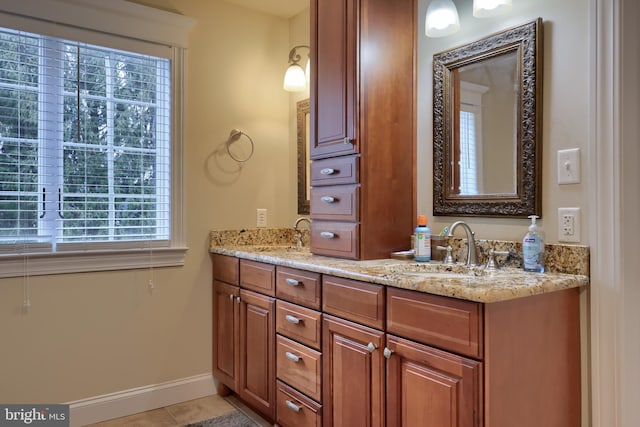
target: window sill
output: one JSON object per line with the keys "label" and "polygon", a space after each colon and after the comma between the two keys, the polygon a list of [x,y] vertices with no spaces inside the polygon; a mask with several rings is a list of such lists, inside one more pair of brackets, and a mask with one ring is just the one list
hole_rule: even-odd
{"label": "window sill", "polygon": [[0,278],[47,275],[88,272],[107,271],[177,266],[183,266],[188,248],[184,247],[176,247],[174,248],[154,248],[151,252],[147,249],[112,250],[72,251],[49,253],[31,253],[23,255],[0,255]]}

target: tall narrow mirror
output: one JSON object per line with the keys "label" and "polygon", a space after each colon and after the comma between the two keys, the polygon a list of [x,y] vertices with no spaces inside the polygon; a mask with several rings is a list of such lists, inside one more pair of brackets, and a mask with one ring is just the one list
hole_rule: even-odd
{"label": "tall narrow mirror", "polygon": [[436,54],[433,58],[434,100],[434,215],[457,215],[525,217],[532,214],[541,215],[541,194],[540,181],[541,159],[542,21],[538,19],[530,23],[495,34],[475,42]]}

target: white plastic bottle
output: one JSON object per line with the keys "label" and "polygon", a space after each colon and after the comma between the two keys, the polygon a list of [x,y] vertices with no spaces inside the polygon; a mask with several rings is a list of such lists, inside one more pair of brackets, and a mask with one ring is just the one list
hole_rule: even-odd
{"label": "white plastic bottle", "polygon": [[544,261],[545,253],[544,234],[541,228],[537,226],[536,221],[539,217],[535,215],[528,216],[532,222],[528,229],[528,231],[523,240],[523,267],[525,271],[536,272],[544,272]]}

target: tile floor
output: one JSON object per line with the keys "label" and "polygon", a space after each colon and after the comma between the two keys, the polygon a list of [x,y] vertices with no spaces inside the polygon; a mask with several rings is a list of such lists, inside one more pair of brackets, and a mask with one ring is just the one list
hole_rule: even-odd
{"label": "tile floor", "polygon": [[241,410],[256,422],[256,427],[268,427],[272,425],[261,418],[240,402],[234,396],[223,398],[217,395],[213,395],[198,399],[177,404],[137,414],[89,425],[91,427],[173,427],[184,426],[188,424],[208,419],[231,412],[237,409]]}

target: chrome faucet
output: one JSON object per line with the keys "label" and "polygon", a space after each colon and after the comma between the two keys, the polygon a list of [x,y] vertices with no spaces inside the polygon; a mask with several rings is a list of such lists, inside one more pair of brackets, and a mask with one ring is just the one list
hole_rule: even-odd
{"label": "chrome faucet", "polygon": [[302,233],[299,229],[298,227],[301,222],[306,221],[308,224],[310,229],[311,223],[311,222],[308,218],[304,217],[299,217],[295,222],[294,226],[294,230],[296,233],[297,240],[296,243],[296,247],[300,248],[301,247],[303,246],[302,237]]}
{"label": "chrome faucet", "polygon": [[463,227],[466,233],[467,243],[467,255],[466,266],[478,266],[477,248],[474,236],[475,234],[470,228],[464,221],[457,221],[450,225],[449,230],[447,237],[451,238],[455,229],[459,226]]}

